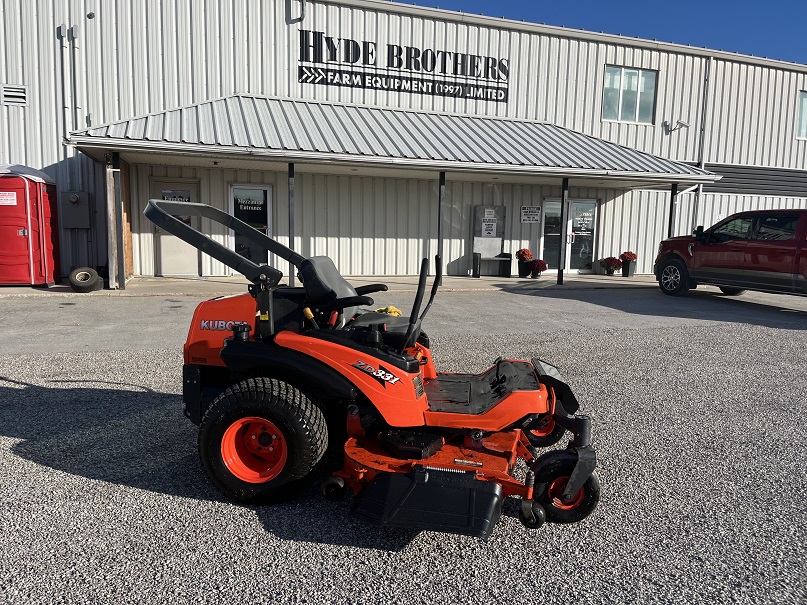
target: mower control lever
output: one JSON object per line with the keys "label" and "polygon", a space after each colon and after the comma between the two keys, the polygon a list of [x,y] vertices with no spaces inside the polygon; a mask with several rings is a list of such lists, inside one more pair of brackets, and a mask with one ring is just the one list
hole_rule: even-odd
{"label": "mower control lever", "polygon": [[428,258],[422,259],[417,292],[411,313],[409,325],[405,336],[401,354],[407,348],[414,345],[420,333],[420,325],[433,304],[436,294],[442,280],[442,268],[440,255],[435,255],[436,267],[436,275],[432,287],[429,301],[422,314],[418,317],[425,292],[428,273]]}

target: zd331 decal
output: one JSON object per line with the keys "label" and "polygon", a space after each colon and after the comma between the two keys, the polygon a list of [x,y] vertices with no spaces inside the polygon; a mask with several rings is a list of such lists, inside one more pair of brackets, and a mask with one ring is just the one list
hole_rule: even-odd
{"label": "zd331 decal", "polygon": [[384,368],[382,367],[376,369],[375,367],[360,360],[351,365],[365,372],[374,378],[386,388],[386,384],[395,384],[399,382],[400,378],[395,376]]}

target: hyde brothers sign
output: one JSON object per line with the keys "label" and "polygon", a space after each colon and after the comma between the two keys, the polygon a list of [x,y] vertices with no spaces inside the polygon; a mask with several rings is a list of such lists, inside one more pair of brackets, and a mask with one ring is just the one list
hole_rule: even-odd
{"label": "hyde brothers sign", "polygon": [[508,59],[390,44],[383,47],[375,42],[332,37],[318,31],[300,30],[300,64],[298,74],[299,82],[320,85],[358,88],[436,96],[453,97],[507,103],[509,95],[510,64]]}

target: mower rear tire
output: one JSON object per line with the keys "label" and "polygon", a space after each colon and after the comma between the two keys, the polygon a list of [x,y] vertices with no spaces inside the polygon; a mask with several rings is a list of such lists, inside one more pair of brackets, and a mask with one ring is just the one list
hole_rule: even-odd
{"label": "mower rear tire", "polygon": [[532,464],[532,469],[535,474],[534,500],[543,506],[546,512],[546,518],[548,522],[563,524],[578,522],[588,516],[596,507],[600,498],[600,483],[595,471],[570,501],[564,502],[561,496],[577,463],[577,454],[570,450],[560,450],[544,454]]}
{"label": "mower rear tire", "polygon": [[328,438],[326,422],[319,408],[297,389],[282,381],[266,378],[250,378],[229,387],[217,397],[206,412],[199,429],[198,446],[201,465],[211,482],[227,497],[246,504],[265,504],[283,499],[305,484],[306,479],[327,450]]}

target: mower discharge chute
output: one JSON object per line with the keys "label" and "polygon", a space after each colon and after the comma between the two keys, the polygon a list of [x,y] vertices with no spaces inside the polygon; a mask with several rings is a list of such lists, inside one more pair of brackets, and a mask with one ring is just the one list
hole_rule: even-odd
{"label": "mower discharge chute", "polygon": [[[600,495],[589,417],[577,415],[578,401],[555,368],[542,360],[498,359],[482,374],[438,373],[421,323],[433,302],[441,279],[441,261],[437,256],[436,276],[424,313],[418,316],[426,290],[428,261],[423,259],[416,298],[409,318],[359,309],[374,304],[368,294],[388,290],[382,283],[355,288],[344,279],[328,257],[305,258],[230,215],[206,205],[150,200],[144,214],[154,223],[249,278],[249,293],[212,299],[197,306],[184,350],[183,395],[186,416],[199,426],[199,454],[205,474],[224,495],[246,504],[276,501],[313,480],[312,472],[334,442],[344,443],[344,464],[321,485],[324,496],[332,501],[354,493],[352,515],[373,524],[489,537],[500,516],[504,497],[520,496],[519,518],[526,527],[537,528],[545,522],[570,523],[582,520],[595,509]],[[267,265],[257,265],[193,229],[171,215],[198,216],[217,222],[292,264],[302,280],[302,287],[280,286],[281,272]],[[557,444],[568,431],[572,435],[567,448],[541,453],[537,450]],[[516,463],[523,459],[526,471]]]}

